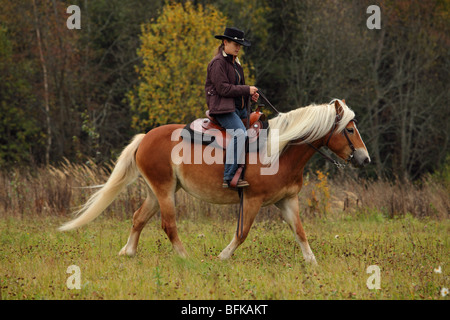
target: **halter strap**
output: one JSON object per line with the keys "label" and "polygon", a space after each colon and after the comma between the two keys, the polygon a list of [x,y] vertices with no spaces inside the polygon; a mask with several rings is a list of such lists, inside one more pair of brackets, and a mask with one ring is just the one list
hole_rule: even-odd
{"label": "halter strap", "polygon": [[353,144],[349,138],[346,131],[345,130],[344,128],[344,135],[348,142],[350,149],[351,147],[352,152],[356,151],[356,150]]}
{"label": "halter strap", "polygon": [[326,142],[325,146],[328,147],[328,144],[337,126],[337,124],[341,119],[342,118],[340,114],[337,114],[332,129],[328,138]]}
{"label": "halter strap", "polygon": [[333,164],[339,169],[341,169],[345,167],[346,165],[337,161],[321,151],[321,150],[310,143],[307,143],[307,144],[319,153],[324,159],[329,161]]}
{"label": "halter strap", "polygon": [[[322,152],[321,150],[310,143],[306,143],[319,153],[324,159],[329,161],[335,165],[338,169],[343,169],[346,165],[339,162]],[[342,119],[341,115],[337,114],[336,117],[334,124],[329,136],[326,141],[325,146],[328,147],[329,142],[335,131],[337,127],[337,123]],[[348,142],[348,144],[352,151],[351,158],[353,154],[356,150],[347,133],[344,127],[343,133]],[[352,122],[357,122],[355,118],[349,121]]]}
{"label": "halter strap", "polygon": [[[335,165],[338,169],[344,168],[346,165],[339,162],[333,159],[329,156],[322,152],[321,150],[310,143],[306,143],[315,150],[325,159],[329,161]],[[326,142],[325,146],[328,147],[329,142],[335,131],[337,127],[337,123],[343,118],[340,114],[337,114],[330,134]],[[258,91],[257,91],[262,99],[274,110],[276,114],[280,113],[270,102],[261,91],[259,88]],[[344,135],[346,138],[352,151],[352,155],[355,150],[356,150],[353,144],[344,129]],[[356,122],[356,119],[351,119],[350,121]]]}

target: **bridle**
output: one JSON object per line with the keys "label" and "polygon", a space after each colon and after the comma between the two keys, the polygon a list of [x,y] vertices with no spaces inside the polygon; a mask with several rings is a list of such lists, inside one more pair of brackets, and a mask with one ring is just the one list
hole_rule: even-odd
{"label": "bridle", "polygon": [[[346,165],[337,161],[321,151],[321,150],[310,143],[306,143],[314,149],[326,160],[330,162],[335,165],[338,169],[343,169]],[[342,118],[341,114],[337,114],[332,128],[329,136],[324,146],[328,148],[329,140],[330,142],[331,138],[335,132],[337,125]],[[345,137],[352,152],[351,153],[346,161],[349,162],[353,159],[354,153],[356,150],[345,129],[344,127],[343,133]],[[353,119],[348,122],[352,122],[357,123],[357,121],[354,117]]]}
{"label": "bridle", "polygon": [[[240,200],[238,221],[237,224],[236,235],[239,239],[243,237],[244,213],[243,204],[244,206],[244,193],[241,187],[238,191]],[[340,169],[345,167],[345,165],[338,162],[322,152],[319,148],[317,148],[311,144],[306,143],[314,149],[320,154],[327,160],[333,163],[336,167]],[[342,119],[341,114],[337,114],[330,134],[325,144],[326,147],[328,147],[329,142],[337,127],[338,122]],[[350,162],[356,149],[344,129],[344,134],[347,140],[352,151],[351,156],[346,160]],[[273,110],[276,114],[280,113],[270,102],[258,88],[258,92],[260,96]],[[247,112],[247,124],[249,124],[249,112]],[[250,108],[251,100],[249,96],[248,108]],[[350,120],[356,122],[356,119]],[[243,170],[242,177],[243,177],[244,172]]]}
{"label": "bridle", "polygon": [[[320,148],[317,148],[308,142],[307,144],[312,148],[318,152],[325,160],[329,161],[333,164],[339,169],[345,168],[345,164],[339,162],[335,160],[321,151]],[[327,141],[324,146],[328,148],[328,143],[330,142],[331,138],[336,130],[337,125],[342,118],[341,114],[337,114],[330,134],[328,137]],[[352,151],[346,162],[350,162],[353,158],[353,154],[355,153],[356,149],[352,142],[348,136],[347,132],[344,127],[344,135],[348,142],[348,145]],[[269,105],[276,114],[281,113],[275,108],[261,91],[262,90],[258,89],[259,96]],[[356,119],[354,118],[348,122],[352,122],[357,123]]]}
{"label": "bridle", "polygon": [[[321,150],[310,143],[306,143],[311,147],[319,153],[325,160],[329,161],[333,164],[339,169],[343,169],[346,165],[339,162],[322,152]],[[342,117],[340,114],[337,114],[330,134],[324,146],[327,147],[337,127],[337,124],[341,121]],[[354,153],[356,150],[344,127],[343,133],[348,142],[349,147],[352,151],[349,157],[346,161],[349,162],[353,159]],[[262,92],[258,88],[258,92],[260,96],[273,110],[276,114],[280,113],[270,102]],[[348,122],[352,122],[357,123],[357,120],[354,118]]]}

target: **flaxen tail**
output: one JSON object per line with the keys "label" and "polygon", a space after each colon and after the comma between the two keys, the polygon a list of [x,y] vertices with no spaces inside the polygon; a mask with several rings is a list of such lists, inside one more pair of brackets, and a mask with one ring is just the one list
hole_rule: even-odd
{"label": "flaxen tail", "polygon": [[65,231],[80,227],[90,222],[100,215],[112,202],[123,189],[125,187],[132,182],[140,175],[135,160],[135,154],[145,134],[138,134],[133,139],[131,143],[123,150],[111,175],[106,183],[95,193],[89,199],[77,213],[78,217],[62,225],[59,229],[61,231]]}

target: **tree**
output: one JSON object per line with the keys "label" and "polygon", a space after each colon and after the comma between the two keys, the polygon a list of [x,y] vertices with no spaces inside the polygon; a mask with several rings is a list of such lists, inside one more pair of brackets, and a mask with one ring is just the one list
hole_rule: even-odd
{"label": "tree", "polygon": [[[78,161],[89,158],[99,162],[114,158],[134,133],[130,126],[131,118],[129,105],[125,98],[127,93],[137,81],[134,65],[139,59],[136,53],[139,41],[140,25],[156,16],[162,1],[151,1],[131,0],[126,2],[118,0],[99,0],[95,1],[75,0],[71,2],[34,0],[28,1],[0,0],[0,24],[8,29],[8,37],[12,51],[11,55],[16,69],[23,72],[17,74],[22,83],[28,83],[31,87],[29,93],[33,99],[20,107],[40,128],[39,143],[25,143],[26,148],[31,149],[33,161],[38,164],[50,162],[55,163],[64,158]],[[81,10],[81,29],[69,30],[66,26],[66,21],[69,15],[65,11],[70,4],[77,4]],[[13,96],[18,94],[13,86],[9,86],[7,94]],[[7,71],[13,70],[11,65]]]}
{"label": "tree", "polygon": [[447,13],[444,2],[436,0],[430,1],[410,1],[383,1],[382,6],[384,24],[379,32],[370,33],[366,48],[367,56],[373,58],[366,63],[368,74],[365,86],[368,97],[367,110],[370,117],[368,121],[369,129],[373,138],[371,145],[378,175],[393,174],[403,178],[415,178],[438,167],[444,160],[449,151],[448,121],[449,111],[447,104],[449,97],[448,68],[444,64],[449,61],[446,40],[449,29]]}
{"label": "tree", "polygon": [[31,151],[32,144],[39,144],[39,140],[38,127],[35,120],[28,115],[31,114],[30,106],[32,106],[33,99],[30,83],[22,77],[25,71],[20,65],[13,63],[13,53],[11,41],[8,38],[8,30],[0,25],[0,130],[0,168],[13,164],[15,165],[32,162]]}
{"label": "tree", "polygon": [[449,152],[448,117],[449,113],[448,102],[450,89],[448,79],[448,34],[449,30],[448,9],[449,2],[441,0],[386,0],[378,2],[381,8],[381,30],[369,30],[366,25],[367,17],[366,8],[373,3],[368,0],[337,1],[331,0],[316,1],[312,0],[296,1],[268,0],[272,11],[266,16],[271,26],[269,48],[259,53],[265,57],[254,64],[256,71],[263,66],[267,71],[264,77],[258,77],[258,86],[270,88],[266,93],[283,111],[315,102],[322,102],[336,98],[344,98],[356,112],[361,131],[374,163],[366,169],[371,175],[384,176],[394,175],[413,179],[440,166]]}
{"label": "tree", "polygon": [[[142,130],[171,122],[184,123],[204,115],[206,104],[204,89],[207,66],[220,42],[214,38],[214,34],[221,34],[225,28],[227,19],[218,10],[211,6],[194,6],[190,1],[183,4],[176,3],[165,5],[160,15],[156,20],[142,26],[141,45],[137,53],[142,59],[142,65],[137,70],[141,81],[136,90],[129,95],[134,114],[133,119],[133,126]],[[244,67],[248,76],[248,65]],[[247,79],[248,84],[253,80]],[[244,60],[241,55],[241,62]]]}
{"label": "tree", "polygon": [[78,44],[79,50],[82,54],[81,63],[81,71],[78,77],[79,87],[71,98],[77,102],[77,108],[80,121],[77,127],[82,129],[76,133],[79,143],[80,153],[90,157],[99,162],[115,158],[129,139],[135,132],[131,126],[131,114],[127,93],[139,82],[135,70],[135,66],[141,59],[137,54],[142,23],[147,22],[156,17],[163,5],[163,1],[121,0],[105,0],[87,1],[79,1],[82,14],[82,29],[76,32],[81,34]]}
{"label": "tree", "polygon": [[37,1],[33,0],[33,10],[34,14],[36,35],[39,53],[40,60],[43,72],[44,94],[44,107],[46,118],[46,125],[47,129],[46,131],[47,135],[45,153],[45,163],[49,164],[51,146],[52,142],[52,137],[51,122],[49,100],[49,96],[48,75],[45,56],[44,54],[41,36],[41,30],[39,25],[39,21],[37,9],[36,2]]}

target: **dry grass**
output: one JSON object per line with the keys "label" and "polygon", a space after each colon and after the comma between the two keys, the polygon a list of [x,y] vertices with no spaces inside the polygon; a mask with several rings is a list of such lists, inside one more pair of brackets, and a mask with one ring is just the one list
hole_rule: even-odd
{"label": "dry grass", "polygon": [[[59,167],[38,168],[33,171],[26,171],[18,169],[8,172],[0,172],[0,215],[18,217],[24,217],[32,215],[43,216],[67,216],[85,202],[93,192],[92,188],[106,182],[112,169],[111,166],[100,167],[92,163],[82,164],[82,165],[65,162]],[[127,216],[126,212],[132,211],[140,205],[145,197],[145,187],[142,181],[138,180],[119,196],[108,211],[117,213],[121,212]]]}
{"label": "dry grass", "polygon": [[[347,175],[333,179],[319,172],[318,174],[306,174],[303,188],[299,195],[302,215],[312,217],[322,217],[332,214],[364,214],[376,211],[388,218],[403,216],[408,214],[419,218],[428,217],[440,219],[446,219],[450,210],[449,188],[443,183],[429,176],[418,182],[404,181],[406,182],[380,180],[376,182],[352,178]],[[35,216],[67,216],[86,201],[93,192],[92,186],[103,184],[108,179],[112,166],[101,167],[91,163],[81,165],[65,162],[59,167],[39,168],[33,171],[14,170],[9,172],[0,172],[0,216],[16,217]],[[215,215],[222,217],[234,217],[237,211],[237,206],[217,206],[204,203],[194,199],[181,191],[177,195],[178,217],[188,216],[192,218]],[[138,179],[135,183],[131,184],[112,204],[105,214],[120,218],[129,218],[145,199],[146,187],[142,179]],[[258,219],[271,218],[276,211],[272,206],[261,210]]]}
{"label": "dry grass", "polygon": [[[111,168],[66,163],[60,167],[41,168],[29,173],[19,170],[0,173],[0,297],[4,299],[449,299],[440,295],[442,288],[448,288],[449,212],[448,188],[430,177],[418,183],[371,182],[348,178],[331,180],[323,173],[305,175],[305,187],[299,195],[302,221],[319,264],[315,269],[305,263],[291,233],[273,205],[262,209],[246,241],[229,261],[219,261],[216,257],[230,241],[235,229],[237,206],[222,206],[203,203],[180,191],[176,198],[179,233],[190,256],[185,260],[176,257],[160,225],[159,217],[153,218],[143,232],[137,256],[132,259],[117,256],[118,251],[126,243],[133,213],[145,198],[145,185],[139,180],[130,185],[96,221],[76,231],[65,233],[56,232],[56,228],[69,219],[72,211],[85,202],[93,190],[85,187],[99,185],[107,180]],[[75,264],[81,268],[81,290],[69,290],[66,285],[67,267]],[[369,290],[365,283],[370,275],[365,271],[372,264],[381,268],[381,290]],[[435,268],[441,268],[442,273],[436,273]]]}
{"label": "dry grass", "polygon": [[[133,258],[119,257],[117,253],[126,241],[131,221],[102,217],[89,225],[74,232],[60,233],[55,230],[65,220],[60,217],[44,217],[19,219],[7,218],[0,219],[0,296],[5,299],[253,299],[449,299],[440,295],[442,288],[448,288],[448,252],[450,244],[448,240],[449,221],[439,222],[435,220],[424,221],[410,217],[380,221],[377,216],[347,219],[304,219],[304,224],[319,265],[315,267],[306,264],[289,228],[278,219],[256,221],[247,240],[228,261],[220,261],[216,257],[234,235],[235,221],[203,217],[195,220],[182,218],[178,224],[180,236],[189,254],[187,259],[177,258],[157,219],[152,219],[142,234],[137,256]],[[381,290],[370,290],[365,283],[370,276],[366,268],[376,264],[380,269]],[[77,265],[81,271],[80,289],[69,289],[66,284],[71,273],[67,273],[67,267]],[[441,273],[434,272],[440,267]]]}
{"label": "dry grass", "polygon": [[428,217],[440,219],[448,218],[448,214],[450,211],[450,205],[449,190],[443,184],[436,181],[432,177],[428,177],[416,182],[406,181],[391,181],[381,180],[373,182],[363,180],[345,179],[331,184],[336,186],[336,192],[335,197],[341,201],[342,209],[346,209],[353,204],[358,207],[358,210],[364,212],[376,210],[390,218],[407,215],[407,214],[420,218]]}

